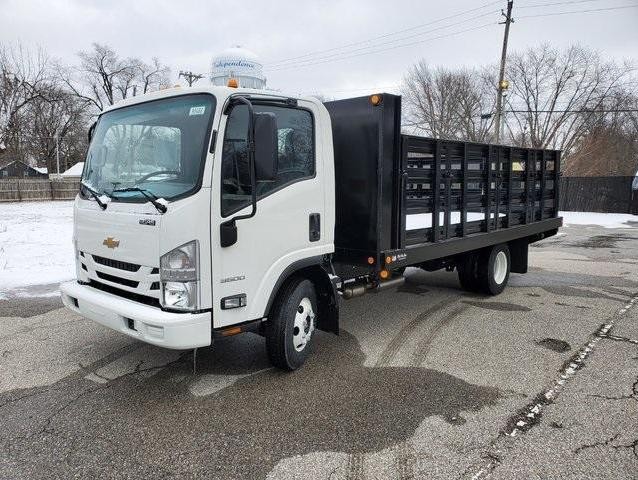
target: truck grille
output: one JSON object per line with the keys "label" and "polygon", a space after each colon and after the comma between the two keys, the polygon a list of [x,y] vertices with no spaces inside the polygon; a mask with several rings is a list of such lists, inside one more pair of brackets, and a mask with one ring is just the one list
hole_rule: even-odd
{"label": "truck grille", "polygon": [[130,263],[112,259],[107,258],[95,255],[92,255],[93,260],[98,264],[118,269],[132,272],[136,272],[140,269],[140,265]]}
{"label": "truck grille", "polygon": [[160,285],[159,270],[157,266],[146,266],[115,259],[95,255],[88,252],[80,252],[79,262],[81,263],[80,279],[96,285],[96,287],[117,295],[147,304],[159,305]]}
{"label": "truck grille", "polygon": [[138,288],[139,282],[126,279],[107,274],[99,271],[96,271],[97,276],[101,279],[127,286],[133,288]]}

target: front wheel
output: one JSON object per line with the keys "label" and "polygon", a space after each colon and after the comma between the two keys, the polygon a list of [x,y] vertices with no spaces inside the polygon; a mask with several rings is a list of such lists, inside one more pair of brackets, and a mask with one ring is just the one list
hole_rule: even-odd
{"label": "front wheel", "polygon": [[314,286],[311,281],[300,277],[292,277],[281,289],[274,304],[266,324],[266,345],[270,362],[276,367],[287,370],[295,370],[303,365],[310,352],[316,323],[317,302]]}

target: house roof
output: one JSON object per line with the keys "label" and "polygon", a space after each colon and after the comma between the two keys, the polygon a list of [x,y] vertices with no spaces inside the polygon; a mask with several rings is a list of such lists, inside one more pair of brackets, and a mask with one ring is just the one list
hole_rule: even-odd
{"label": "house roof", "polygon": [[61,174],[63,176],[76,176],[78,177],[82,175],[83,168],[84,166],[84,162],[79,162],[74,165]]}
{"label": "house roof", "polygon": [[47,168],[45,167],[33,167],[22,161],[18,160],[14,160],[7,163],[1,166],[0,165],[0,169],[4,169],[14,164],[21,164],[29,169],[33,170],[41,174],[47,175]]}

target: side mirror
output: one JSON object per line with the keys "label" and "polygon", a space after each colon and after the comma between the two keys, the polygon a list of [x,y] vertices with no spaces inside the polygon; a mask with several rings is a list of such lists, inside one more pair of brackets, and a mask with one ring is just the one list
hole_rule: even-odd
{"label": "side mirror", "polygon": [[91,126],[90,126],[87,134],[88,140],[89,145],[92,139],[97,124],[97,122],[93,122]]}
{"label": "side mirror", "polygon": [[268,112],[254,114],[255,169],[257,181],[271,181],[275,180],[277,172],[278,154],[278,141],[276,119],[275,114]]}

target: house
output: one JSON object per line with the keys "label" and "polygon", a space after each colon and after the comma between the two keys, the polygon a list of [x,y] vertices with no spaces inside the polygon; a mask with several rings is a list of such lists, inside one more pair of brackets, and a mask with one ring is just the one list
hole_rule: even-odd
{"label": "house", "polygon": [[11,178],[48,178],[47,169],[45,168],[32,167],[21,161],[17,160],[8,163],[1,167],[0,168],[0,179]]}

